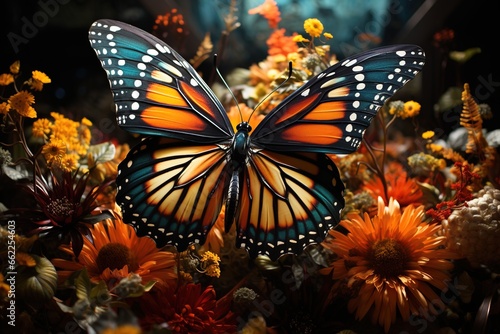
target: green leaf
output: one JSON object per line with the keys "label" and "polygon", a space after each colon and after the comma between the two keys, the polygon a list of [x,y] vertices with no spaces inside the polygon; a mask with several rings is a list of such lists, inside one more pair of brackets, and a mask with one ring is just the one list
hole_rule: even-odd
{"label": "green leaf", "polygon": [[75,279],[75,283],[74,281],[76,291],[76,295],[78,299],[88,299],[89,297],[92,286],[92,284],[88,275],[86,268],[85,268],[80,271],[80,272],[76,278]]}
{"label": "green leaf", "polygon": [[91,289],[89,296],[90,301],[96,304],[97,305],[107,305],[111,299],[111,296],[109,291],[104,281],[100,281],[98,284]]}

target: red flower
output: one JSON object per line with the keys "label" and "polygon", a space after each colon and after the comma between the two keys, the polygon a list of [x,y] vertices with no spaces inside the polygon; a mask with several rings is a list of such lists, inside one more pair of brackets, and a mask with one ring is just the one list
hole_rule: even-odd
{"label": "red flower", "polygon": [[149,293],[144,295],[140,301],[140,306],[145,315],[140,317],[141,327],[147,331],[157,326],[167,323],[170,330],[174,333],[209,333],[213,334],[224,333],[237,333],[236,315],[229,310],[230,304],[228,298],[216,299],[216,293],[213,287],[209,286],[203,290],[201,284],[194,284],[190,283],[179,287],[174,291],[166,285],[156,285]]}

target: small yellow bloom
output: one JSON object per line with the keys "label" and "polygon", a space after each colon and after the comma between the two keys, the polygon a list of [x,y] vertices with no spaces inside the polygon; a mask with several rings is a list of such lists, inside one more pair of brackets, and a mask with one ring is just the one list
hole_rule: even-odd
{"label": "small yellow bloom", "polygon": [[440,146],[442,145],[432,143],[432,144],[429,145],[429,149],[433,152],[439,153],[440,152],[444,150],[443,146]]}
{"label": "small yellow bloom", "polygon": [[52,164],[55,160],[61,160],[62,158],[66,153],[66,145],[63,141],[59,140],[53,140],[48,143],[44,145],[42,149],[42,153],[48,163],[48,164]]}
{"label": "small yellow bloom", "polygon": [[8,113],[11,108],[10,104],[7,103],[7,102],[4,102],[0,103],[0,114],[4,114],[4,115]]}
{"label": "small yellow bloom", "polygon": [[420,111],[421,107],[421,106],[418,102],[412,101],[406,101],[404,105],[404,116],[401,117],[403,118],[414,117],[418,115]]}
{"label": "small yellow bloom", "polygon": [[47,119],[46,118],[43,118],[39,119],[33,123],[32,132],[33,136],[39,138],[46,138],[50,132],[52,127],[52,123]]}
{"label": "small yellow bloom", "polygon": [[75,170],[77,169],[79,165],[78,163],[79,157],[77,154],[72,153],[70,154],[66,154],[61,157],[61,158],[54,161],[56,166],[60,168],[62,170],[66,172],[70,172]]}
{"label": "small yellow bloom", "polygon": [[330,40],[328,39],[333,39],[333,35],[331,33],[325,32],[324,34],[323,32],[323,36],[327,39]]}
{"label": "small yellow bloom", "polygon": [[205,251],[207,252],[204,252],[200,260],[201,265],[204,270],[205,274],[206,274],[211,277],[220,277],[220,266],[219,268],[220,257],[216,254],[210,251]]}
{"label": "small yellow bloom", "polygon": [[33,95],[27,91],[22,90],[15,94],[11,96],[8,100],[10,104],[12,109],[16,110],[19,114],[25,117],[36,118],[36,112],[31,105],[35,100]]}
{"label": "small yellow bloom", "polygon": [[88,119],[85,117],[81,120],[81,124],[89,127],[92,126],[92,122]]}
{"label": "small yellow bloom", "polygon": [[40,71],[32,71],[32,77],[28,82],[30,86],[33,90],[40,91],[43,89],[43,84],[51,83],[51,79],[44,73]]}
{"label": "small yellow bloom", "polygon": [[316,18],[309,18],[304,21],[304,30],[312,37],[319,37],[323,31],[324,27],[320,20]]}
{"label": "small yellow bloom", "polygon": [[19,73],[20,67],[20,61],[19,60],[15,61],[12,65],[11,63],[10,69],[10,71],[13,75],[17,75]]}
{"label": "small yellow bloom", "polygon": [[14,82],[14,78],[12,74],[8,73],[2,73],[4,74],[0,74],[0,86],[6,86]]}
{"label": "small yellow bloom", "polygon": [[427,131],[423,133],[422,134],[422,138],[425,139],[430,139],[435,135],[434,131],[430,130],[428,131]]}
{"label": "small yellow bloom", "polygon": [[302,36],[303,35],[298,34],[294,36],[293,37],[293,41],[299,43],[306,43],[310,41]]}
{"label": "small yellow bloom", "polygon": [[134,325],[130,324],[125,324],[119,326],[115,328],[108,328],[105,329],[100,333],[105,334],[141,334],[142,332],[140,328]]}

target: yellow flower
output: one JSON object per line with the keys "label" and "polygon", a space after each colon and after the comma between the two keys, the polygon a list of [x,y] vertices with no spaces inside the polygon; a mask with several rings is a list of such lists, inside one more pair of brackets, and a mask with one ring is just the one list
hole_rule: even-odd
{"label": "yellow flower", "polygon": [[19,60],[15,61],[15,62],[11,64],[10,68],[9,68],[11,73],[14,75],[18,74],[20,69],[20,61]]}
{"label": "yellow flower", "polygon": [[323,36],[327,39],[333,39],[333,35],[330,33],[326,32],[322,34],[324,35]]}
{"label": "yellow flower", "polygon": [[89,127],[93,125],[91,121],[85,117],[81,120],[81,124],[86,126]]}
{"label": "yellow flower", "polygon": [[136,325],[126,324],[125,325],[121,325],[115,328],[108,328],[101,331],[101,334],[141,334],[142,332],[141,328],[137,327]]}
{"label": "yellow flower", "polygon": [[430,139],[435,135],[434,131],[430,130],[431,131],[427,131],[423,133],[422,134],[422,138],[425,139]]}
{"label": "yellow flower", "polygon": [[220,266],[219,268],[220,257],[216,254],[209,251],[205,251],[207,252],[204,252],[200,260],[200,262],[202,269],[205,273],[206,274],[211,277],[220,277]]}
{"label": "yellow flower", "polygon": [[0,114],[6,114],[10,111],[11,107],[7,102],[3,102],[1,103],[0,104]]}
{"label": "yellow flower", "polygon": [[407,118],[416,116],[419,114],[421,107],[421,106],[418,102],[412,101],[406,101],[404,105],[404,115],[400,116],[403,118]]}
{"label": "yellow flower", "polygon": [[340,225],[347,230],[347,234],[334,230],[330,231],[331,238],[322,244],[338,255],[331,267],[320,270],[324,274],[331,274],[336,281],[333,288],[335,293],[349,293],[348,311],[355,312],[356,319],[363,319],[367,314],[371,315],[372,322],[381,325],[387,334],[390,327],[396,320],[398,311],[402,318],[408,322],[410,315],[418,316],[435,315],[445,308],[442,298],[435,292],[434,288],[446,291],[453,263],[449,260],[458,258],[457,254],[445,248],[446,238],[436,234],[442,227],[438,224],[429,224],[424,221],[424,206],[417,207],[409,206],[402,212],[397,201],[391,199],[386,207],[383,200],[378,198],[378,214],[372,219],[366,212],[363,218],[358,214],[351,213],[346,220],[342,220]]}
{"label": "yellow flower", "polygon": [[79,157],[77,154],[71,153],[70,154],[66,154],[61,157],[60,159],[56,159],[55,161],[55,165],[64,171],[69,172],[73,171],[77,169],[79,164],[78,163]]}
{"label": "yellow flower", "polygon": [[305,43],[309,42],[309,40],[305,38],[300,34],[296,34],[298,35],[293,36],[293,41],[298,43],[302,42]]}
{"label": "yellow flower", "polygon": [[12,109],[16,110],[19,114],[25,117],[36,118],[36,113],[35,109],[31,106],[35,100],[33,95],[27,91],[22,90],[17,93],[11,96],[8,100],[10,104]]}
{"label": "yellow flower", "polygon": [[312,37],[319,37],[323,31],[324,27],[320,20],[316,18],[309,18],[304,21],[304,30]]}
{"label": "yellow flower", "polygon": [[43,84],[51,83],[51,79],[44,73],[40,71],[34,70],[36,71],[32,71],[32,77],[29,81],[29,83],[32,89],[39,91],[43,89]]}
{"label": "yellow flower", "polygon": [[63,141],[59,140],[51,140],[50,142],[44,145],[42,149],[42,153],[44,156],[46,160],[49,165],[53,163],[56,160],[61,160],[62,158],[66,153],[66,145]]}
{"label": "yellow flower", "polygon": [[47,139],[47,136],[50,132],[52,127],[52,123],[47,119],[45,118],[41,118],[34,122],[32,128],[32,133],[34,137],[43,138]]}
{"label": "yellow flower", "polygon": [[6,86],[14,82],[14,78],[12,74],[8,73],[2,73],[4,74],[0,74],[0,86]]}

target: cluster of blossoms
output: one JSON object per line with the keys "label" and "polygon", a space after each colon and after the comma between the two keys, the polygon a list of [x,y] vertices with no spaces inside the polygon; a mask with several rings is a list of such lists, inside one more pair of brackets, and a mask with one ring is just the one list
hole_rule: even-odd
{"label": "cluster of blossoms", "polygon": [[[65,331],[68,320],[87,332],[112,333],[259,333],[388,332],[421,331],[413,325],[426,322],[435,332],[460,332],[472,327],[470,319],[476,317],[479,328],[487,327],[494,295],[475,289],[475,304],[480,299],[485,306],[471,312],[474,304],[464,291],[470,291],[483,282],[469,278],[482,268],[487,269],[478,276],[492,275],[487,283],[494,286],[499,255],[496,245],[499,239],[500,199],[497,150],[483,137],[482,120],[488,117],[488,108],[475,104],[467,84],[463,86],[461,122],[465,140],[463,151],[438,137],[435,131],[422,131],[418,144],[395,126],[417,121],[422,107],[417,101],[390,101],[377,113],[377,128],[369,127],[360,150],[344,157],[331,155],[346,186],[345,196],[346,204],[339,226],[330,232],[324,242],[309,247],[299,256],[285,256],[275,263],[262,256],[252,262],[244,249],[234,249],[236,230],[224,231],[224,207],[202,245],[192,245],[182,253],[171,247],[158,248],[151,238],[139,236],[124,219],[115,203],[117,167],[129,151],[128,144],[96,143],[92,135],[93,125],[89,119],[72,120],[56,112],[38,119],[34,95],[52,80],[41,71],[32,71],[32,76],[19,85],[20,62],[14,62],[8,72],[0,75],[0,85],[12,89],[12,95],[2,96],[0,111],[3,124],[14,140],[0,149],[3,178],[18,185],[27,203],[6,203],[0,215],[18,223],[15,236],[16,256],[18,315],[29,320],[22,326],[27,333],[44,327],[53,331]],[[265,0],[263,4],[249,11],[250,15],[259,15],[266,20],[270,29],[267,58],[250,66],[245,79],[245,94],[238,95],[238,106],[227,104],[228,116],[234,127],[244,118],[254,128],[276,105],[315,75],[338,61],[326,43],[334,38],[317,18],[304,20],[304,35],[280,29],[281,15],[275,0]],[[176,34],[182,39],[188,34],[182,14],[173,10],[158,17],[153,28],[155,35]],[[10,288],[6,269],[0,275],[0,311],[7,307]],[[5,263],[10,232],[3,225],[0,229],[0,263]],[[225,18],[228,33],[240,26],[234,13],[236,1],[232,1],[230,14]],[[435,35],[437,45],[455,38],[451,30]],[[21,147],[22,155],[7,150],[14,145]],[[34,120],[28,127],[22,122],[26,118]],[[201,62],[201,56],[193,58],[192,64]],[[288,63],[293,63],[293,73],[289,74]],[[202,50],[211,46],[204,40]],[[456,294],[458,285],[465,288]]]}

